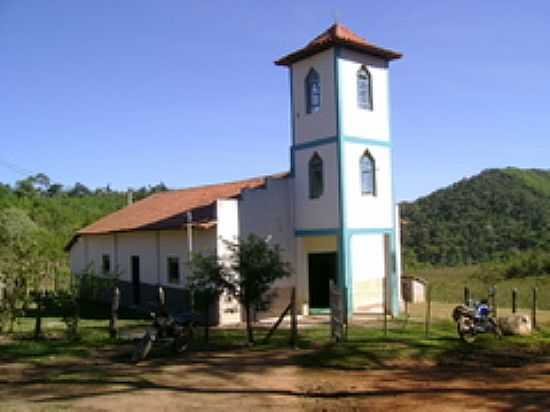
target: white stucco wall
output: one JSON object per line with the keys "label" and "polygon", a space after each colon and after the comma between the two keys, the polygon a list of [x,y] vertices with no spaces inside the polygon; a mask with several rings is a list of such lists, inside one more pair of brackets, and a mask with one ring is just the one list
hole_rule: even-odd
{"label": "white stucco wall", "polygon": [[278,315],[289,303],[291,288],[296,285],[296,273],[297,267],[295,257],[294,227],[292,221],[292,216],[290,195],[292,186],[290,177],[280,179],[268,179],[265,188],[244,191],[239,202],[239,217],[241,238],[245,238],[252,233],[264,238],[269,237],[269,241],[272,245],[276,244],[280,246],[283,260],[289,263],[291,268],[291,276],[274,282],[273,288],[277,296],[272,302],[271,309],[268,313],[258,314],[259,318],[268,315]]}
{"label": "white stucco wall", "polygon": [[69,262],[72,273],[80,273],[84,271],[86,264],[84,246],[85,241],[83,237],[78,237],[71,247],[69,254]]}
{"label": "white stucco wall", "polygon": [[217,253],[219,258],[227,262],[228,248],[226,242],[236,242],[239,238],[239,203],[237,199],[219,199],[217,202],[217,220],[216,235]]}
{"label": "white stucco wall", "polygon": [[[346,220],[348,228],[392,228],[394,209],[392,195],[392,185],[391,156],[390,147],[346,142],[344,142],[344,165]],[[360,160],[366,149],[367,149],[375,160],[376,180],[376,194],[362,194],[361,185]]]}
{"label": "white stucco wall", "polygon": [[[227,242],[238,242],[240,234],[239,219],[239,201],[236,199],[218,199],[216,204],[217,212],[216,241],[218,258],[227,265],[231,264]],[[218,308],[218,317],[220,324],[236,323],[241,320],[241,313],[240,306],[237,300],[226,294],[220,297]]]}
{"label": "white stucco wall", "polygon": [[[382,59],[345,49],[341,51],[338,61],[339,66],[341,102],[341,126],[343,135],[388,141],[390,137],[389,124],[389,94],[388,63]],[[366,66],[371,75],[372,88],[373,110],[359,109],[357,102],[357,73],[362,65]]]}
{"label": "white stucco wall", "polygon": [[92,237],[88,237],[84,242],[84,246],[87,250],[87,257],[86,252],[83,259],[89,263],[84,265],[83,270],[90,268],[95,274],[101,274],[102,268],[102,255],[107,253],[111,258],[111,266],[114,270],[114,263],[113,259],[114,253],[114,241],[112,235],[97,235]]}
{"label": "white stucco wall", "polygon": [[[270,243],[279,245],[282,249],[283,258],[291,264],[293,270],[295,269],[294,252],[294,236],[290,210],[290,179],[285,178],[283,179],[268,179],[267,183],[265,188],[244,191],[239,202],[239,224],[241,237],[245,238],[252,233],[264,238],[270,236]],[[292,279],[287,279],[282,282],[287,284],[293,283]]]}
{"label": "white stucco wall", "polygon": [[351,237],[350,244],[350,265],[352,279],[353,303],[353,307],[354,311],[362,310],[369,311],[380,311],[383,303],[383,284],[385,275],[384,244],[384,234],[356,234]]}
{"label": "white stucco wall", "polygon": [[[136,255],[140,257],[140,278],[141,282],[155,285],[159,283],[164,286],[184,288],[186,275],[188,271],[188,246],[186,230],[168,230],[166,231],[140,231],[103,235],[84,235],[80,237],[70,250],[70,263],[72,273],[79,273],[86,269],[90,264],[98,275],[101,271],[101,261],[103,253],[110,255],[112,271],[118,270],[120,274],[120,280],[131,281],[130,257]],[[214,228],[206,230],[193,230],[193,251],[205,253],[216,253],[216,232]],[[167,260],[169,256],[179,257],[180,261],[180,283],[168,283]]]}
{"label": "white stucco wall", "polygon": [[[338,178],[337,143],[332,143],[310,148],[299,150],[295,152],[295,172],[294,185],[295,227],[300,230],[308,229],[336,228],[339,224],[338,193]],[[311,158],[316,151],[323,160],[324,193],[318,198],[314,199],[309,199],[309,169],[308,165]]]}
{"label": "white stucco wall", "polygon": [[[173,287],[182,288],[186,288],[186,280],[190,270],[189,263],[188,239],[186,230],[169,230],[167,231],[159,231],[160,253],[160,276],[161,284]],[[215,229],[203,230],[198,230],[194,229],[192,235],[192,247],[194,252],[199,252],[205,254],[216,254],[216,234]],[[172,283],[168,282],[168,257],[175,257],[179,258],[180,264],[180,279],[179,283]]]}
{"label": "white stucco wall", "polygon": [[[336,135],[336,113],[334,79],[334,50],[330,49],[295,63],[291,67],[293,78],[293,99],[295,135],[296,140],[295,144],[300,144],[312,140]],[[314,68],[318,73],[320,77],[321,93],[321,106],[318,112],[307,114],[306,107],[305,90],[305,80],[311,68]]]}

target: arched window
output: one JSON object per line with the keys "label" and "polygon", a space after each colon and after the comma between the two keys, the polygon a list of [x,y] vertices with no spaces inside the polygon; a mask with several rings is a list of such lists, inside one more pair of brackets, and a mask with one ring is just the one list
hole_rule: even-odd
{"label": "arched window", "polygon": [[324,187],[323,176],[323,163],[322,159],[316,151],[309,161],[309,196],[312,200],[318,198],[322,195]]}
{"label": "arched window", "polygon": [[306,78],[305,88],[306,90],[306,109],[307,113],[317,112],[320,110],[321,100],[321,91],[319,74],[313,69],[311,69],[308,74]]}
{"label": "arched window", "polygon": [[357,73],[357,96],[358,104],[359,108],[367,110],[373,110],[372,95],[372,85],[370,72],[368,70],[365,66],[362,66]]}
{"label": "arched window", "polygon": [[376,176],[375,163],[374,159],[367,149],[363,155],[360,160],[361,186],[362,194],[364,195],[369,194],[376,195]]}

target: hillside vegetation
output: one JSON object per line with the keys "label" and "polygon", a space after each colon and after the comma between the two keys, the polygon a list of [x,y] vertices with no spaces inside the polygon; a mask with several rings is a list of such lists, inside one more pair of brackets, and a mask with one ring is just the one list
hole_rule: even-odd
{"label": "hillside vegetation", "polygon": [[[46,253],[54,260],[66,261],[65,253],[63,248],[77,230],[101,217],[126,205],[126,192],[114,191],[107,187],[103,187],[92,190],[79,183],[66,188],[59,184],[53,183],[43,173],[18,181],[14,187],[0,183],[0,231],[7,231],[6,225],[14,221],[14,216],[21,220],[28,218],[35,224],[40,236],[36,236],[37,247]],[[142,187],[134,192],[134,199],[138,200],[154,192],[167,190],[163,184],[150,187]]]}
{"label": "hillside vegetation", "polygon": [[[550,253],[550,171],[530,169],[488,169],[478,175],[458,182],[415,201],[401,204],[406,261],[409,268],[417,264],[447,266],[515,259],[517,269],[511,268],[509,273],[520,272],[525,262],[532,262],[529,274],[533,273],[534,262],[544,273],[548,265],[548,257],[534,261],[532,256],[520,252],[545,250]],[[39,174],[19,181],[13,186],[0,184],[0,215],[5,214],[8,222],[17,210],[16,216],[26,215],[40,230],[40,249],[61,260],[66,259],[63,248],[75,231],[105,215],[126,205],[126,192],[110,190],[109,186],[91,189],[79,183],[67,188],[52,182],[46,175]],[[138,200],[158,191],[168,190],[162,183],[155,186],[143,187],[134,191],[134,199]]]}
{"label": "hillside vegetation", "polygon": [[506,259],[523,254],[518,252],[530,250],[550,250],[550,170],[506,168],[507,169],[489,169],[473,177],[465,179],[413,202],[401,204],[401,213],[405,251],[405,259],[410,268],[418,263],[425,264],[451,266]]}

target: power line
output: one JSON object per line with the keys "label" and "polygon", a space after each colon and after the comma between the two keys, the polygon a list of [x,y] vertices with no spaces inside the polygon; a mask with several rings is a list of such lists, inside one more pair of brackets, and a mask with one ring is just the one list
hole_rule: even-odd
{"label": "power line", "polygon": [[0,166],[2,166],[7,169],[19,175],[26,177],[37,174],[32,171],[23,167],[19,166],[14,163],[7,161],[4,159],[0,158]]}

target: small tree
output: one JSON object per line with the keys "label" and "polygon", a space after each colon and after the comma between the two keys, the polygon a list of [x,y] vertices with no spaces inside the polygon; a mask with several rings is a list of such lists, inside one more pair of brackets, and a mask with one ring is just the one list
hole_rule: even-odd
{"label": "small tree", "polygon": [[269,306],[273,297],[269,291],[275,281],[290,275],[290,265],[282,260],[280,247],[276,245],[270,245],[268,241],[261,238],[251,233],[247,238],[236,242],[225,242],[229,250],[230,268],[228,275],[227,282],[230,286],[228,289],[242,305],[245,311],[248,343],[253,345],[254,339],[252,325],[252,310],[266,310]]}
{"label": "small tree", "polygon": [[232,285],[228,281],[228,275],[226,267],[221,263],[216,255],[203,255],[199,253],[195,253],[192,257],[191,262],[191,273],[188,279],[188,286],[194,297],[198,298],[198,305],[200,309],[206,316],[205,335],[206,342],[208,340],[210,316],[210,308],[215,301],[225,290],[230,290]]}

